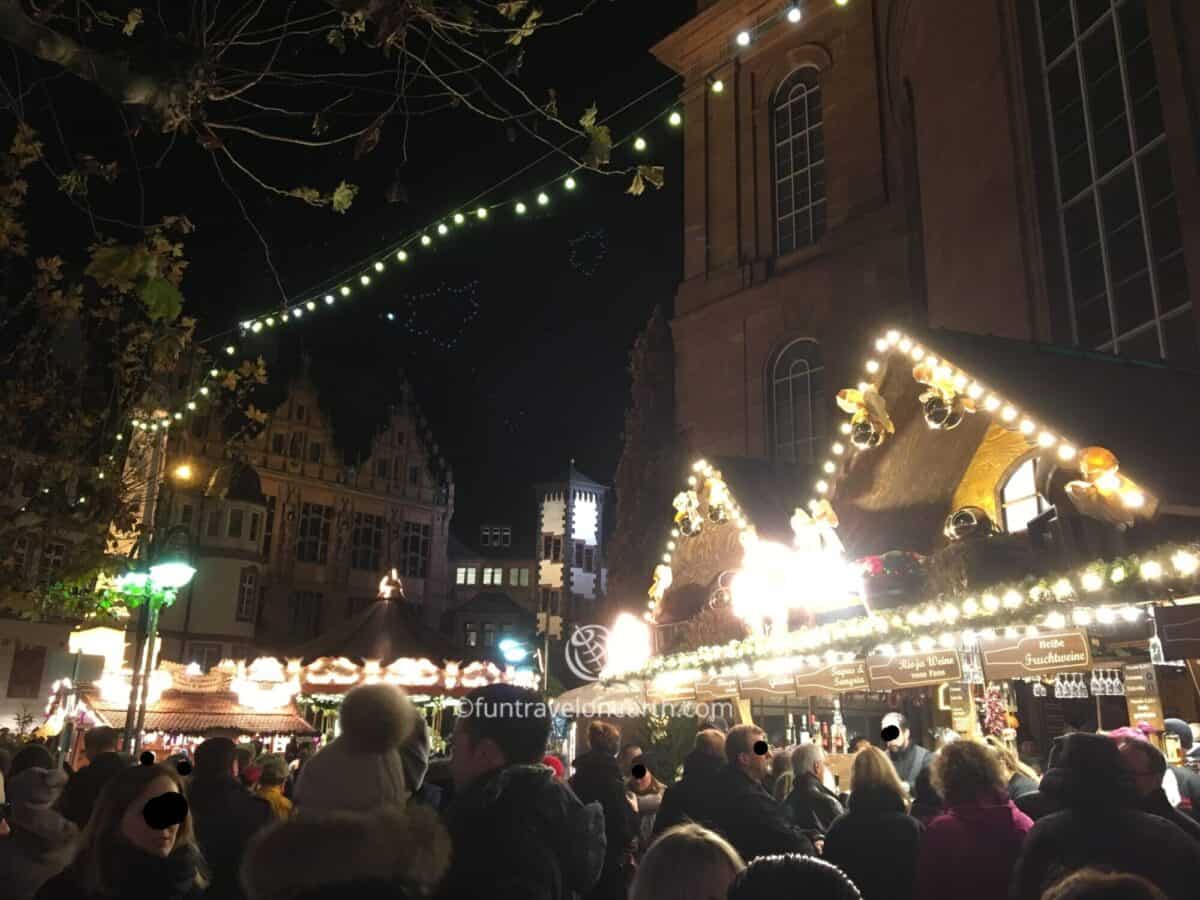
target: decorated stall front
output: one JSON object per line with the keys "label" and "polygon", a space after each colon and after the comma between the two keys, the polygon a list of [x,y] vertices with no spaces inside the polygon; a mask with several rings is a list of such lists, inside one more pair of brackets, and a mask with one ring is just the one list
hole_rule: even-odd
{"label": "decorated stall front", "polygon": [[[1164,657],[1155,628],[1157,611],[1184,608],[1196,597],[1200,574],[1200,473],[1195,451],[1200,435],[1195,417],[1181,405],[1197,395],[1200,377],[1103,355],[959,333],[886,331],[872,338],[864,353],[861,381],[836,393],[843,416],[826,429],[833,437],[803,466],[724,458],[696,459],[675,501],[643,617],[655,635],[655,654],[611,653],[604,685],[640,684],[649,700],[736,700],[738,717],[765,725],[779,743],[817,735],[838,752],[857,734],[879,742],[879,720],[889,709],[905,710],[920,741],[937,725],[1046,745],[1068,726],[1109,729],[1133,721],[1161,733],[1160,681],[1187,677]],[[1195,691],[1179,699],[1179,714],[1196,719]],[[1149,690],[1156,699],[1137,706],[1129,697]]]}

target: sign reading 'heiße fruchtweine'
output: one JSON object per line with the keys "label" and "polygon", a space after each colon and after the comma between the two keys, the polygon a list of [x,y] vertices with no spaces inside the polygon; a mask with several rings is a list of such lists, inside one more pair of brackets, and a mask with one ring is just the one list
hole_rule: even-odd
{"label": "sign reading 'hei\u00dfe fruchtweine'", "polygon": [[999,637],[980,641],[983,669],[988,680],[1000,680],[1014,678],[1033,677],[1067,671],[1088,670],[1092,662],[1089,642],[1086,632],[1081,629],[1067,629],[1051,632],[1041,632],[1033,636],[1023,635],[1011,638]]}

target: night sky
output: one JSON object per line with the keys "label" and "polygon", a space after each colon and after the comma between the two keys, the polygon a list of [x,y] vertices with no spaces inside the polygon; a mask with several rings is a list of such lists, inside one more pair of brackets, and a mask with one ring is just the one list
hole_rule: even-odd
{"label": "night sky", "polygon": [[[610,482],[615,468],[628,392],[627,357],[633,340],[657,303],[670,307],[681,269],[681,131],[668,126],[663,115],[679,94],[680,82],[652,58],[648,48],[694,14],[694,0],[602,2],[580,20],[540,34],[528,45],[518,83],[535,98],[554,87],[563,118],[574,121],[593,100],[602,117],[654,87],[658,90],[610,123],[616,141],[636,132],[649,142],[645,154],[624,145],[613,152],[614,169],[638,160],[666,166],[666,187],[635,198],[624,195],[629,178],[584,175],[571,196],[556,186],[546,211],[535,204],[536,186],[569,171],[566,160],[548,160],[486,199],[486,203],[523,196],[532,213],[519,221],[509,209],[495,209],[485,225],[472,225],[417,253],[403,273],[394,265],[342,310],[289,326],[287,335],[246,341],[267,358],[271,377],[278,386],[309,357],[327,407],[335,406],[349,447],[380,420],[397,371],[406,375],[456,475],[455,532],[471,540],[482,520],[510,521],[521,531],[532,527],[532,483],[563,473],[570,458],[591,477]],[[342,178],[362,186],[346,216],[268,195],[227,164],[220,166],[231,192],[218,177],[213,155],[191,138],[175,142],[144,132],[134,142],[143,176],[145,200],[125,175],[110,192],[101,184],[93,191],[92,206],[121,218],[183,212],[198,226],[186,246],[191,265],[184,283],[187,313],[200,317],[199,337],[213,336],[281,303],[281,293],[264,255],[264,240],[287,295],[294,301],[408,233],[457,210],[462,203],[544,154],[545,145],[460,109],[413,121],[407,137],[407,164],[401,159],[402,125],[389,119],[376,150],[356,162],[352,143],[318,155],[232,137],[228,145],[259,174],[283,188],[308,183],[328,191]],[[55,81],[57,123],[51,123],[39,91],[27,96],[27,115],[40,129],[62,131],[61,143],[46,133],[49,154],[65,161],[65,147],[86,142],[88,151],[130,164],[130,149],[119,114],[85,86],[65,87]],[[65,208],[38,214],[58,231],[88,233],[84,216]]]}

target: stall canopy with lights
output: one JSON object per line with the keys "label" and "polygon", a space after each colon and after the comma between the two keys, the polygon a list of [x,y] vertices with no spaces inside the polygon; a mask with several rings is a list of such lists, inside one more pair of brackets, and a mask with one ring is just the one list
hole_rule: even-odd
{"label": "stall canopy with lights", "polygon": [[[665,674],[677,686],[714,677],[757,677],[764,672],[939,651],[967,654],[998,635],[1029,636],[1064,627],[1090,627],[1089,636],[1148,636],[1153,607],[1196,594],[1200,526],[1200,422],[1190,407],[1200,385],[1200,375],[1073,349],[936,330],[890,329],[869,337],[856,380],[839,392],[827,436],[805,465],[712,457],[695,459],[675,500],[673,522],[664,516],[661,559],[653,574],[645,617],[657,630],[659,654],[608,678],[646,678],[651,688]],[[687,624],[706,610],[727,608],[746,625],[746,638],[702,647],[687,637]]]}

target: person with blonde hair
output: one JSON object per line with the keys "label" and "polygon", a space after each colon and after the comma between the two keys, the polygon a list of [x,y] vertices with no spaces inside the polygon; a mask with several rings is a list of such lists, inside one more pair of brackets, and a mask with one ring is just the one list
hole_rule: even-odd
{"label": "person with blonde hair", "polygon": [[843,870],[857,886],[865,900],[906,900],[914,896],[912,889],[923,825],[908,814],[909,800],[906,789],[887,754],[876,747],[870,746],[857,752],[851,769],[848,811],[833,822],[825,837],[824,858]]}
{"label": "person with blonde hair", "polygon": [[1024,762],[1000,739],[992,735],[984,737],[985,743],[998,757],[1004,770],[1006,789],[1010,799],[1015,801],[1018,797],[1038,791],[1040,779],[1035,770]]}
{"label": "person with blonde hair", "polygon": [[746,866],[732,845],[715,832],[694,824],[685,824],[672,827],[664,832],[653,842],[640,864],[631,889],[630,900],[724,900],[729,884]]}
{"label": "person with blonde hair", "polygon": [[1012,871],[1026,835],[1033,825],[1032,820],[1017,809],[1008,795],[1005,766],[992,748],[982,742],[963,740],[946,746],[938,754],[931,768],[932,785],[944,801],[945,811],[927,825],[921,844],[916,877],[916,895],[924,900],[949,900],[960,896],[962,884],[971,883],[973,900],[1006,900]]}
{"label": "person with blonde hair", "polygon": [[45,883],[36,895],[37,900],[149,900],[195,900],[202,896],[207,885],[202,858],[195,841],[193,823],[179,775],[167,766],[139,765],[122,770],[105,785],[77,845],[74,858],[64,871]]}

